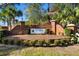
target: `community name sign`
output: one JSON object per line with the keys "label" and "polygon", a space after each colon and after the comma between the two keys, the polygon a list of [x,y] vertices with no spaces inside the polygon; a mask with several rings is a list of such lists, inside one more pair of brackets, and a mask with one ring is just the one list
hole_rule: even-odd
{"label": "community name sign", "polygon": [[30,29],[31,31],[30,30],[31,34],[45,34],[46,33],[46,29],[37,28],[34,28]]}

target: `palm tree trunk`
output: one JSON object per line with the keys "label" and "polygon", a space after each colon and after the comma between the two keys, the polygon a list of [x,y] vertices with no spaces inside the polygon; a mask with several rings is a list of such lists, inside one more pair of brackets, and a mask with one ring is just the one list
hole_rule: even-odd
{"label": "palm tree trunk", "polygon": [[[50,12],[50,3],[48,3],[48,12]],[[48,20],[50,23],[50,15],[48,15]]]}

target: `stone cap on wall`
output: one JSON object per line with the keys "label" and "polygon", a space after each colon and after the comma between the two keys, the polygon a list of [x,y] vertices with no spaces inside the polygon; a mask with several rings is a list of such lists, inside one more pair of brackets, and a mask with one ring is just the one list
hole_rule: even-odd
{"label": "stone cap on wall", "polygon": [[74,24],[67,24],[67,27],[73,27],[77,25]]}
{"label": "stone cap on wall", "polygon": [[50,22],[56,22],[56,20],[50,20]]}

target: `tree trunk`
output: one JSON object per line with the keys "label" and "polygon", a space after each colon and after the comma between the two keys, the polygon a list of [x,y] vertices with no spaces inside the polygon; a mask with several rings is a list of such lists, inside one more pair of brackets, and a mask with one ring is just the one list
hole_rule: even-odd
{"label": "tree trunk", "polygon": [[11,21],[9,20],[7,20],[7,24],[9,32],[11,29]]}

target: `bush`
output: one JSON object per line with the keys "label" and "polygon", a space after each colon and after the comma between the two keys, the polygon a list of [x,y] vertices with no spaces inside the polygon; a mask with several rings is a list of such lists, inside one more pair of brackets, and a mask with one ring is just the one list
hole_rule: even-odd
{"label": "bush", "polygon": [[47,41],[43,40],[42,39],[41,46],[47,46]]}
{"label": "bush", "polygon": [[54,40],[52,39],[50,39],[48,43],[50,44],[54,44]]}
{"label": "bush", "polygon": [[32,40],[24,40],[23,42],[25,45],[26,46],[32,46]]}
{"label": "bush", "polygon": [[40,46],[44,46],[44,44],[46,44],[45,40],[39,40],[38,43]]}
{"label": "bush", "polygon": [[77,42],[79,45],[79,37],[77,37]]}
{"label": "bush", "polygon": [[73,44],[77,44],[78,43],[78,39],[76,37],[72,37],[71,40],[72,45]]}
{"label": "bush", "polygon": [[69,42],[68,44],[68,40],[66,40],[60,39],[62,40],[58,39],[60,40],[55,40],[54,44],[57,46],[68,46]]}
{"label": "bush", "polygon": [[2,43],[7,44],[9,43],[8,40],[3,40],[4,42]]}
{"label": "bush", "polygon": [[71,30],[66,28],[64,29],[65,35],[70,36],[71,34]]}
{"label": "bush", "polygon": [[54,43],[57,47],[58,46],[61,44],[61,41],[59,40],[55,40]]}
{"label": "bush", "polygon": [[4,37],[7,36],[9,36],[11,34],[10,31],[6,30],[2,30]]}
{"label": "bush", "polygon": [[32,46],[36,46],[36,45],[38,42],[38,40],[32,40],[31,42]]}
{"label": "bush", "polygon": [[14,41],[12,41],[11,45],[13,42],[17,45],[21,45],[21,43],[22,45],[21,40],[16,40],[16,42]]}
{"label": "bush", "polygon": [[3,37],[5,37],[11,34],[10,33],[8,30],[1,30],[0,33],[0,41],[2,41]]}
{"label": "bush", "polygon": [[46,46],[50,46],[50,44],[52,43],[52,39],[50,43],[50,40],[46,40],[46,42],[45,40]]}
{"label": "bush", "polygon": [[68,46],[68,41],[66,40],[62,40],[61,44],[62,42],[62,46]]}
{"label": "bush", "polygon": [[14,40],[10,40],[10,44],[13,45],[14,45]]}
{"label": "bush", "polygon": [[14,38],[14,45],[18,45],[18,41],[20,40],[15,40]]}
{"label": "bush", "polygon": [[52,45],[57,46],[68,46],[70,44],[76,44],[78,42],[75,40],[68,40],[64,39],[66,40],[62,39],[54,40],[50,39],[52,40],[2,40],[1,42],[4,44],[9,44],[13,45],[16,44],[14,45],[25,46],[29,46],[27,47],[32,46],[37,46],[35,47],[39,46],[48,47],[46,46],[50,47],[48,46],[54,46]]}
{"label": "bush", "polygon": [[0,31],[0,38],[1,40],[3,36],[4,36],[2,31]]}
{"label": "bush", "polygon": [[0,38],[0,43],[2,43],[2,40]]}
{"label": "bush", "polygon": [[74,44],[77,44],[78,42],[77,38],[74,37]]}

